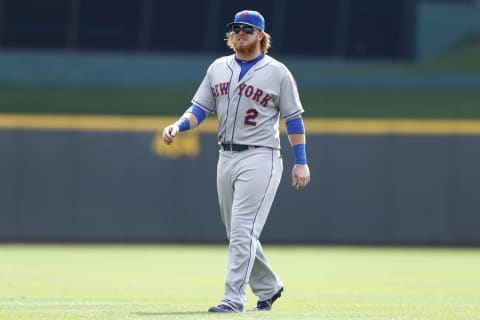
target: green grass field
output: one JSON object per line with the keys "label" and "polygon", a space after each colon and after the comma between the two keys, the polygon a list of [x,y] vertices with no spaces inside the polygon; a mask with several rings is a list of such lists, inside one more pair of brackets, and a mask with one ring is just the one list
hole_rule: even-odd
{"label": "green grass field", "polygon": [[[0,86],[0,113],[66,114],[118,115],[161,116],[178,116],[188,107],[195,90],[191,88],[125,89],[113,88],[63,87],[39,86]],[[305,117],[344,118],[423,118],[446,119],[480,119],[480,92],[476,90],[380,90],[340,89],[336,90],[316,89],[301,89],[302,102],[306,110]]]}
{"label": "green grass field", "polygon": [[[336,319],[396,319],[467,320],[480,319],[480,249],[330,247],[264,246],[272,265],[284,281],[286,290],[271,312],[249,312],[232,315],[214,315],[206,313],[208,307],[218,303],[223,292],[224,272],[226,260],[226,246],[123,245],[4,245],[0,246],[0,319],[181,319]],[[256,299],[248,292],[249,309],[254,306]]]}

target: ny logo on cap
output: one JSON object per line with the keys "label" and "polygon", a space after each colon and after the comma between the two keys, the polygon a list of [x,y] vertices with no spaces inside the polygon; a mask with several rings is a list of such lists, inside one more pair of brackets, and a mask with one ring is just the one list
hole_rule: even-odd
{"label": "ny logo on cap", "polygon": [[248,11],[247,13],[246,11],[242,13],[241,16],[242,18],[246,18],[248,15]]}

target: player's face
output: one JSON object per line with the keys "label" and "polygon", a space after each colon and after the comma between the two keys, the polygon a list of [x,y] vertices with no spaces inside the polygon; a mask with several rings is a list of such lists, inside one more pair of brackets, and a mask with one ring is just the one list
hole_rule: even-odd
{"label": "player's face", "polygon": [[233,25],[231,31],[233,35],[233,42],[235,49],[239,52],[247,51],[251,51],[257,48],[260,44],[261,37],[259,31],[253,27],[246,25]]}

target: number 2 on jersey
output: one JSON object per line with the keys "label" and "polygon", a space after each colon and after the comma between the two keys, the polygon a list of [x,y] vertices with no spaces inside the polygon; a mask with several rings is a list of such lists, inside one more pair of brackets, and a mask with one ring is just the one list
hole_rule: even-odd
{"label": "number 2 on jersey", "polygon": [[244,124],[247,125],[252,126],[256,126],[257,124],[256,119],[258,116],[259,112],[255,108],[251,108],[246,111],[246,115],[244,120]]}

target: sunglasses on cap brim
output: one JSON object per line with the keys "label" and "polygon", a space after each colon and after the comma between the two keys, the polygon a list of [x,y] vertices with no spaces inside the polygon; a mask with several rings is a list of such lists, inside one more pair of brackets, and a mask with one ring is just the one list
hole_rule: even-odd
{"label": "sunglasses on cap brim", "polygon": [[232,32],[237,34],[241,31],[245,32],[247,34],[253,34],[255,30],[255,28],[249,25],[233,25],[231,28],[231,30]]}

